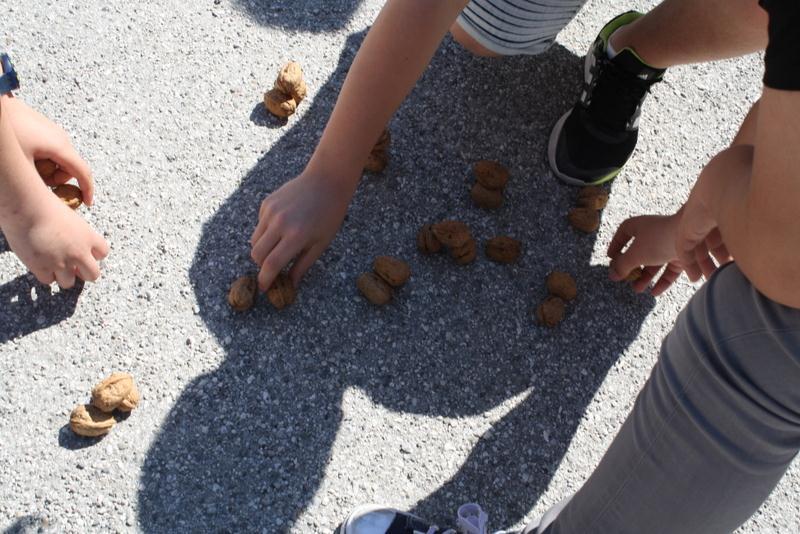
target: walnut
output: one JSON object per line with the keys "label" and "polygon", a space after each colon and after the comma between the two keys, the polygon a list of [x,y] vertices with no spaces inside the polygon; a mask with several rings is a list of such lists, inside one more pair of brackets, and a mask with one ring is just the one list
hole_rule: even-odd
{"label": "walnut", "polygon": [[295,301],[296,295],[296,290],[289,276],[285,273],[280,273],[275,279],[267,291],[267,297],[270,302],[276,309],[280,310],[290,305]]}
{"label": "walnut", "polygon": [[382,172],[388,164],[389,157],[388,154],[388,149],[391,137],[388,129],[384,129],[370,153],[364,167],[364,171],[376,173]]}
{"label": "walnut", "polygon": [[140,395],[135,383],[131,386],[131,390],[128,394],[120,403],[117,407],[117,409],[123,412],[130,412],[139,405],[140,399]]}
{"label": "walnut", "polygon": [[285,118],[293,114],[300,103],[307,95],[307,87],[303,79],[302,70],[299,64],[294,62],[289,62],[281,68],[273,88],[265,93],[264,98],[264,103],[266,107],[272,114],[282,118]]}
{"label": "walnut", "polygon": [[572,209],[568,214],[568,219],[573,228],[586,233],[591,233],[597,230],[600,224],[600,215],[595,209],[578,207]]}
{"label": "walnut", "polygon": [[558,271],[553,271],[547,276],[546,285],[548,291],[552,296],[556,296],[565,301],[571,301],[577,296],[577,287],[574,279],[569,273]]}
{"label": "walnut", "polygon": [[411,270],[407,263],[399,259],[389,256],[377,256],[373,263],[373,271],[388,284],[393,287],[399,287],[405,284],[411,275]]}
{"label": "walnut", "polygon": [[640,278],[643,274],[643,270],[641,267],[637,267],[634,269],[626,276],[625,281],[628,282],[634,282]]}
{"label": "walnut", "polygon": [[419,251],[425,254],[429,254],[438,253],[442,247],[441,243],[434,234],[432,230],[432,225],[426,224],[419,230],[417,237],[417,244]]}
{"label": "walnut", "polygon": [[264,106],[274,115],[281,118],[285,118],[290,116],[296,111],[297,105],[296,101],[288,95],[277,89],[272,89],[264,94]]}
{"label": "walnut", "polygon": [[560,323],[563,320],[565,311],[565,304],[563,300],[558,297],[553,296],[549,296],[536,308],[536,318],[539,323],[549,327],[554,327]]}
{"label": "walnut", "polygon": [[357,280],[357,288],[368,301],[378,306],[386,305],[392,298],[392,289],[384,280],[374,273],[362,273]]}
{"label": "walnut", "polygon": [[132,397],[131,394],[135,387],[133,377],[127,373],[115,372],[92,388],[91,403],[100,410],[104,412],[111,412],[125,402],[127,406],[135,406],[138,402],[138,389]]}
{"label": "walnut", "polygon": [[507,236],[497,236],[487,241],[485,245],[485,253],[488,258],[499,263],[512,263],[517,261],[521,253],[521,243],[517,240]]}
{"label": "walnut", "polygon": [[478,207],[485,209],[496,209],[502,206],[503,202],[503,197],[502,190],[494,190],[485,188],[481,183],[476,182],[473,187],[470,194],[473,201]]}
{"label": "walnut", "polygon": [[111,413],[103,412],[96,407],[89,404],[77,406],[70,414],[70,427],[75,434],[87,437],[97,437],[108,433],[115,425],[116,421]]}
{"label": "walnut", "polygon": [[477,256],[477,245],[474,239],[470,238],[465,243],[457,247],[451,247],[450,252],[452,256],[459,265],[466,265],[474,261]]}
{"label": "walnut", "polygon": [[451,220],[447,220],[432,225],[432,231],[436,238],[444,245],[451,248],[459,248],[472,239],[471,233],[469,227],[463,222]]}
{"label": "walnut", "polygon": [[231,308],[237,311],[246,311],[252,308],[256,302],[257,294],[257,282],[255,277],[251,275],[241,277],[234,281],[230,288],[228,296],[228,302]]}
{"label": "walnut", "polygon": [[507,183],[509,176],[509,171],[503,166],[497,162],[483,160],[475,163],[473,169],[477,183],[489,190],[502,190]]}
{"label": "walnut", "polygon": [[282,67],[274,84],[274,88],[289,96],[299,105],[307,94],[307,87],[303,77],[302,68],[298,63],[290,61]]}
{"label": "walnut", "polygon": [[596,186],[589,186],[581,189],[578,197],[577,206],[592,209],[598,211],[603,209],[606,207],[609,197],[607,192],[603,188]]}
{"label": "walnut", "polygon": [[57,196],[70,208],[74,210],[78,209],[82,205],[83,201],[82,191],[77,186],[70,184],[62,184],[52,188],[53,193]]}
{"label": "walnut", "polygon": [[42,160],[38,160],[34,162],[36,170],[43,180],[47,181],[53,177],[58,169],[58,165],[50,159],[46,159]]}

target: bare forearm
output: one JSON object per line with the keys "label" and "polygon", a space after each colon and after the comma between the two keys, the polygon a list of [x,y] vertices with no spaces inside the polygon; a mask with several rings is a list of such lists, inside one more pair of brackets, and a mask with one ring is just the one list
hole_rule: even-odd
{"label": "bare forearm", "polygon": [[[742,145],[732,147],[715,158],[705,169],[697,186],[707,188],[710,208],[715,216],[726,245],[742,271],[760,291],[775,301],[789,306],[800,307],[800,230],[797,223],[797,207],[800,203],[800,181],[798,177],[800,141],[800,129],[792,120],[791,105],[780,95],[770,94],[768,89],[758,108],[755,146]],[[793,103],[800,109],[800,100]]]}
{"label": "bare forearm", "polygon": [[15,136],[11,126],[8,114],[3,112],[5,97],[0,97],[0,225],[19,215],[23,207],[31,205],[31,200],[44,186],[40,181],[28,179],[23,172],[26,163],[24,154]]}
{"label": "bare forearm", "polygon": [[309,171],[323,173],[354,189],[367,156],[382,130],[414,85],[426,67],[448,29],[465,5],[465,0],[432,1],[428,0],[390,0],[384,7],[354,60],[326,129],[309,165]]}

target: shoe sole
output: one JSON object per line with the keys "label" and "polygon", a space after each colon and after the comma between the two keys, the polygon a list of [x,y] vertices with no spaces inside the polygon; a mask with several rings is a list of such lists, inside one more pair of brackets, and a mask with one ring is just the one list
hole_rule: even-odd
{"label": "shoe sole", "polygon": [[572,111],[571,108],[561,117],[552,130],[548,144],[548,160],[552,171],[559,180],[566,184],[578,187],[600,185],[614,179],[622,169],[618,169],[599,179],[592,182],[588,182],[565,174],[558,169],[556,158],[556,149],[559,137],[565,123]]}
{"label": "shoe sole", "polygon": [[[351,529],[352,523],[355,518],[372,512],[390,509],[385,506],[381,506],[369,504],[367,505],[362,505],[354,509],[337,528],[334,532],[334,534],[353,534]],[[412,514],[408,514],[414,517],[420,519]]]}

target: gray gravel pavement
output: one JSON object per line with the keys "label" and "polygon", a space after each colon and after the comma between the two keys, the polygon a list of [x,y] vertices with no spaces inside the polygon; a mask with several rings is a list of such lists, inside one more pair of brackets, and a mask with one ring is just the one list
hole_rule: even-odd
{"label": "gray gravel pavement", "polygon": [[[249,315],[231,313],[224,299],[231,280],[252,269],[247,244],[261,198],[300,171],[316,144],[353,56],[381,5],[374,1],[166,0],[156,1],[8,0],[4,5],[0,47],[11,51],[25,82],[22,98],[64,126],[94,170],[97,183],[96,208],[81,211],[112,243],[101,282],[64,293],[37,285],[11,253],[0,253],[0,527],[9,532],[329,532],[355,504],[383,501],[446,521],[463,501],[481,501],[496,527],[524,524],[579,487],[613,438],[656,358],[661,339],[695,288],[684,280],[658,301],[607,281],[604,250],[616,226],[629,215],[675,210],[705,162],[728,142],[760,88],[761,64],[758,57],[673,69],[646,105],[637,155],[616,182],[598,234],[579,237],[564,220],[576,192],[555,182],[543,157],[549,128],[577,96],[580,58],[606,19],[627,8],[648,9],[654,2],[591,1],[544,56],[496,61],[472,58],[448,39],[392,124],[392,160],[385,174],[365,177],[339,236],[305,282],[294,306],[278,314],[264,302]],[[466,220],[480,241],[503,232],[524,240],[526,252],[518,266],[498,266],[483,258],[463,269],[444,257],[420,257],[413,240],[419,225],[447,217]],[[101,378],[116,369],[134,373],[142,394],[142,405],[102,440],[79,440],[65,426],[69,413]],[[414,276],[390,306],[375,310],[356,294],[355,279],[379,253],[407,258]],[[259,102],[281,64],[292,58],[302,63],[311,95],[286,125],[267,116]],[[742,533],[800,531],[799,472],[793,468]],[[503,161],[513,172],[504,207],[496,213],[479,212],[468,201],[469,164],[483,157]],[[561,327],[551,331],[533,325],[532,310],[544,294],[543,279],[555,267],[574,273],[581,292]]]}

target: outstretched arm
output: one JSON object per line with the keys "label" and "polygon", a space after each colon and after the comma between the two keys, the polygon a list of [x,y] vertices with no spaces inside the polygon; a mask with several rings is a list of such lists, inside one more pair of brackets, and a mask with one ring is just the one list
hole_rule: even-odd
{"label": "outstretched arm", "polygon": [[257,226],[251,238],[251,256],[261,270],[258,277],[260,288],[266,289],[282,269],[294,259],[291,276],[296,286],[305,272],[324,251],[337,232],[359,180],[368,155],[383,129],[423,72],[448,29],[466,4],[467,0],[389,0],[382,10],[353,62],[322,138],[306,168],[301,175],[285,184],[262,202]]}

